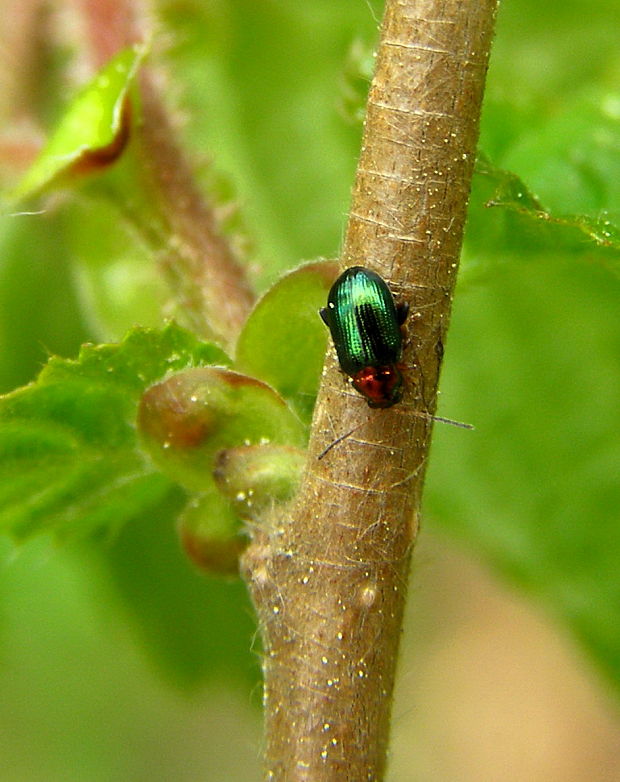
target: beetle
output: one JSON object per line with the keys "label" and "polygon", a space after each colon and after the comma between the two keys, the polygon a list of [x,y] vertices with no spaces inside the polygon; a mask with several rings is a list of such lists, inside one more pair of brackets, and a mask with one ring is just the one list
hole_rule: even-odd
{"label": "beetle", "polygon": [[327,306],[320,310],[320,315],[330,331],[342,371],[351,377],[354,388],[365,397],[370,408],[387,408],[401,401],[403,393],[403,382],[399,365],[402,355],[403,339],[401,328],[405,321],[409,310],[408,302],[397,304],[387,284],[380,275],[362,266],[354,266],[345,270],[334,283],[329,291]]}

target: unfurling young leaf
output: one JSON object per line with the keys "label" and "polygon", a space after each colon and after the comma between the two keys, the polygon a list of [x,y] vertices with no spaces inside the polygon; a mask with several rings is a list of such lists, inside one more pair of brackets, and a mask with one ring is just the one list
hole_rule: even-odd
{"label": "unfurling young leaf", "polygon": [[109,61],[72,103],[38,157],[10,196],[11,201],[19,201],[36,195],[62,181],[98,170],[113,162],[120,156],[129,138],[132,108],[130,103],[129,94],[132,81],[145,55],[145,47],[135,46],[122,51]]}

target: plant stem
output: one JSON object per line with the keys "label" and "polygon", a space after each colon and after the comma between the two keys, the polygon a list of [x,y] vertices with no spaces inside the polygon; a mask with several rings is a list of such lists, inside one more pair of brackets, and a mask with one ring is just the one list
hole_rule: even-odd
{"label": "plant stem", "polygon": [[138,130],[140,137],[139,153],[147,192],[153,195],[153,205],[163,239],[159,248],[160,265],[172,289],[183,320],[201,336],[214,339],[231,351],[253,303],[253,296],[243,268],[235,254],[229,241],[220,231],[214,212],[196,186],[191,169],[176,142],[172,124],[149,72],[144,68],[141,80],[141,124]]}
{"label": "plant stem", "polygon": [[[125,205],[124,214],[155,253],[162,271],[174,295],[176,307],[174,314],[201,336],[218,341],[227,348],[232,349],[239,331],[253,303],[254,297],[241,264],[228,240],[220,231],[214,211],[196,185],[191,167],[176,139],[175,129],[161,96],[161,88],[147,64],[140,73],[141,120],[133,126],[137,136],[138,174],[142,191],[148,195],[147,201],[134,210]],[[143,30],[147,24],[134,0],[106,0],[96,3],[85,0],[73,0],[82,14],[93,59],[100,66],[120,49],[147,37]]]}
{"label": "plant stem", "polygon": [[[381,780],[384,774],[394,676],[411,552],[418,528],[421,496],[432,423],[418,412],[433,413],[476,147],[481,103],[497,0],[387,0],[375,75],[370,91],[364,137],[342,257],[343,268],[359,263],[377,270],[389,281],[397,297],[411,303],[404,362],[406,390],[403,402],[388,410],[372,410],[346,385],[330,350],[315,413],[306,472],[301,489],[287,515],[273,520],[269,528],[256,532],[243,565],[259,617],[264,642],[266,779],[317,782]],[[318,459],[329,444],[350,430],[354,432]]]}

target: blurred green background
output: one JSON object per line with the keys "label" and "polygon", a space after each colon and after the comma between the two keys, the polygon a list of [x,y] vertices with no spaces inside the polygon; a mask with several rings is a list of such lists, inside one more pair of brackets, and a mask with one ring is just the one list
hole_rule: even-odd
{"label": "blurred green background", "polygon": [[[475,424],[474,433],[436,426],[396,704],[390,782],[496,780],[597,781],[620,779],[620,733],[616,711],[620,677],[620,393],[619,252],[514,211],[483,206],[493,195],[493,182],[475,177],[463,262],[446,355],[439,413]],[[58,544],[41,537],[19,546],[0,538],[0,778],[1,782],[154,780],[182,782],[259,779],[260,685],[252,611],[241,584],[212,582],[195,573],[178,552],[171,505],[127,525],[113,541]],[[165,66],[168,105],[184,119],[179,130],[207,191],[238,207],[228,223],[244,236],[253,280],[260,290],[299,260],[338,255],[361,132],[359,117],[382,3],[359,1],[184,0],[157,3],[153,59]],[[516,173],[551,214],[620,224],[620,7],[616,0],[557,2],[510,1],[500,8],[479,145],[495,166]],[[133,323],[157,324],[162,295],[149,258],[112,214],[85,202],[66,202],[38,215],[0,219],[0,391],[30,382],[50,352],[73,357],[83,340],[117,340]],[[81,80],[76,4],[49,4],[48,30],[60,30],[62,43],[38,48],[24,20],[36,5],[9,0],[0,25],[2,77],[0,107],[4,141],[27,140],[34,124],[47,131]],[[6,186],[19,174],[18,159],[5,153],[0,163]]]}

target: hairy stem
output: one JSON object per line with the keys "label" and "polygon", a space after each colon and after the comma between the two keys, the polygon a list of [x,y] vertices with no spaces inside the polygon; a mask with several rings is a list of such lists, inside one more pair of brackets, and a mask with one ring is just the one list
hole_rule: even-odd
{"label": "hairy stem", "polygon": [[[253,296],[244,271],[226,237],[221,234],[215,214],[196,186],[193,175],[176,142],[172,125],[150,74],[145,70],[141,82],[142,120],[139,130],[142,170],[154,199],[162,240],[158,253],[161,267],[175,295],[178,313],[190,327],[202,336],[215,339],[231,350],[253,302]],[[143,235],[150,234],[147,227]]]}
{"label": "hairy stem", "polygon": [[[221,233],[213,209],[196,186],[190,165],[177,142],[175,129],[161,96],[161,86],[148,64],[142,69],[140,81],[141,115],[135,130],[138,137],[139,174],[144,192],[148,194],[148,209],[125,209],[125,215],[155,252],[164,275],[173,293],[177,309],[174,314],[201,336],[215,339],[230,349],[253,303],[253,296],[244,271],[229,242]],[[139,17],[138,5],[132,0],[106,0],[96,3],[85,0],[73,0],[81,11],[93,59],[100,66],[121,48],[145,39],[146,20]]]}
{"label": "hairy stem", "polygon": [[[419,526],[418,514],[431,433],[430,420],[419,413],[433,413],[478,134],[479,117],[497,0],[387,0],[375,77],[370,91],[364,137],[342,258],[342,267],[360,264],[376,269],[389,281],[396,296],[410,303],[405,360],[406,391],[402,403],[388,410],[372,410],[345,384],[330,350],[314,417],[306,476],[289,514],[273,520],[271,527],[256,534],[243,562],[259,617],[265,646],[266,779],[315,782],[381,780],[384,774],[393,685],[411,551]],[[325,453],[326,446],[347,432],[353,433]]]}

